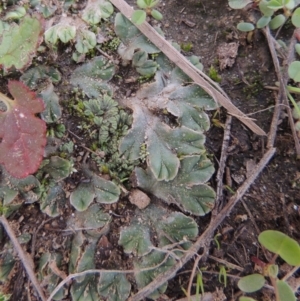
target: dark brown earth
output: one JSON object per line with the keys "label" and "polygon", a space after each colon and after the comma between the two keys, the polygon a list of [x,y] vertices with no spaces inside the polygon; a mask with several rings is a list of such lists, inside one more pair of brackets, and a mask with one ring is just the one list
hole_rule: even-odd
{"label": "dark brown earth", "polygon": [[[197,1],[161,0],[159,8],[164,17],[162,27],[167,39],[183,44],[192,43],[192,49],[184,54],[194,54],[200,57],[207,74],[212,65],[221,77],[220,85],[231,98],[233,103],[245,113],[256,119],[257,124],[268,133],[270,128],[275,100],[275,93],[263,87],[274,86],[276,79],[272,61],[265,38],[260,32],[256,32],[250,40],[236,30],[236,24],[242,20],[246,20],[254,11],[232,11],[225,0],[211,1],[207,0]],[[221,297],[223,291],[227,299],[220,297],[214,300],[238,300],[239,292],[236,283],[237,278],[255,271],[255,266],[251,259],[252,255],[267,261],[258,243],[257,236],[263,230],[272,229],[282,231],[300,242],[300,162],[296,160],[296,154],[293,140],[286,116],[282,113],[275,143],[276,154],[243,198],[221,225],[216,232],[220,246],[218,251],[216,242],[212,241],[209,247],[209,256],[199,262],[199,267],[203,272],[205,292],[218,292]],[[224,189],[225,202],[246,178],[252,164],[258,162],[266,150],[266,138],[257,136],[233,118],[228,157],[226,164],[227,175],[224,179],[224,184],[230,186],[232,191]],[[39,205],[23,205],[10,219],[16,233],[34,233],[41,224],[43,225],[37,234],[34,248],[36,252],[34,259],[37,262],[42,253],[48,250],[52,251],[68,244],[70,237],[60,231],[65,228],[67,218],[73,213],[69,203],[62,217],[51,219],[39,211]],[[96,268],[110,268],[128,269],[132,268],[132,259],[124,254],[118,243],[120,227],[126,226],[135,208],[126,197],[116,204],[105,206],[106,211],[112,210],[115,214],[110,232],[101,238],[96,260]],[[216,116],[210,115],[216,120],[208,133],[206,144],[217,169],[222,147],[223,129],[220,125],[225,124],[226,113],[222,108]],[[32,292],[30,300],[27,294],[28,280],[20,262],[19,262],[9,284],[4,289],[13,294],[12,301],[38,300]],[[176,300],[185,297],[182,288],[187,289],[193,262],[189,262],[170,283],[168,290],[160,300]],[[232,66],[219,71],[220,59],[218,53],[229,43],[239,44],[237,56],[233,58]],[[219,265],[225,265],[228,273],[227,287],[218,281]],[[68,74],[72,70],[62,55],[56,63]],[[262,294],[252,295],[260,300],[274,300],[270,291],[264,290]],[[197,220],[201,231],[204,231],[210,220],[210,215]],[[75,175],[68,180],[70,191],[74,188],[78,181]],[[75,123],[74,118],[65,112],[65,123]],[[240,271],[226,266],[226,261],[240,267]],[[134,85],[130,87],[124,83],[120,90],[135,89]],[[31,242],[23,247],[30,253],[32,249]],[[215,175],[211,181],[212,187],[216,187]],[[5,89],[1,86],[1,92],[6,93]],[[192,294],[196,291],[193,285]],[[136,1],[128,1],[131,5]],[[79,146],[78,153],[82,151]],[[66,251],[65,256],[70,256]],[[295,276],[300,277],[300,272]]]}

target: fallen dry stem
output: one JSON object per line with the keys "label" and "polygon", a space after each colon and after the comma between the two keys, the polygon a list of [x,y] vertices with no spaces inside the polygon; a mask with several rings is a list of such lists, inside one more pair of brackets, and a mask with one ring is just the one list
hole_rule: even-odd
{"label": "fallen dry stem", "polygon": [[[297,157],[300,157],[300,144],[297,135],[293,118],[291,109],[289,105],[289,102],[287,98],[287,90],[286,88],[288,80],[287,71],[286,71],[289,64],[293,57],[294,47],[290,47],[289,50],[283,71],[281,69],[278,58],[275,48],[274,43],[274,39],[271,34],[268,26],[263,31],[266,37],[271,54],[274,66],[277,76],[279,83],[279,90],[278,95],[276,100],[276,104],[271,125],[271,129],[268,136],[268,140],[267,147],[270,148],[274,146],[274,144],[277,132],[277,127],[280,115],[281,109],[282,104],[286,104],[285,105],[288,115],[289,122],[294,140],[296,149]],[[294,34],[290,44],[294,45],[295,41]]]}
{"label": "fallen dry stem", "polygon": [[[163,37],[157,33],[155,29],[146,22],[140,25],[136,25],[137,28],[174,63],[180,68],[197,84],[201,87],[210,95],[232,115],[235,116],[255,133],[259,135],[266,135],[266,133],[256,124],[251,120],[236,107],[232,103],[220,86],[213,81],[205,74],[200,70],[198,69],[192,64]],[[134,10],[123,0],[110,0],[111,3],[118,8],[123,15],[130,20]]]}
{"label": "fallen dry stem", "polygon": [[178,262],[171,268],[167,271],[159,275],[150,283],[142,289],[129,300],[133,301],[137,301],[141,300],[150,294],[156,289],[164,283],[174,277],[179,269],[191,259],[194,254],[198,252],[200,248],[206,245],[216,229],[224,220],[231,212],[234,207],[243,196],[264,168],[268,163],[273,156],[276,150],[275,148],[270,148],[265,154],[257,165],[256,165],[251,174],[246,180],[238,189],[234,195],[230,198],[228,203],[225,206],[218,214],[214,219],[212,219],[208,227],[192,246],[185,255],[181,258],[180,262]]}
{"label": "fallen dry stem", "polygon": [[1,215],[3,216],[0,216],[0,222],[3,226],[13,245],[26,271],[28,276],[37,292],[41,300],[46,301],[46,298],[42,289],[36,277],[33,268],[34,270],[34,264],[32,259],[28,253],[24,252],[24,251],[21,246],[7,220],[5,216]]}

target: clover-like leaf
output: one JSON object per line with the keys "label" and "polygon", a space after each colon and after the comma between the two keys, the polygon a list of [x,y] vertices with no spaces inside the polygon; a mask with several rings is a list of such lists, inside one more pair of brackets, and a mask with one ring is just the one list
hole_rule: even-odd
{"label": "clover-like leaf", "polygon": [[7,70],[14,66],[17,70],[23,70],[31,64],[32,59],[36,52],[36,50],[42,41],[42,35],[44,28],[44,23],[43,19],[39,15],[31,17],[28,15],[24,17],[19,25],[12,23],[10,24],[9,29],[0,31],[0,66]]}
{"label": "clover-like leaf", "polygon": [[111,181],[106,180],[96,175],[94,175],[92,179],[92,182],[94,186],[95,192],[96,201],[103,204],[109,204],[117,202],[119,198],[121,192],[119,187]]}
{"label": "clover-like leaf", "polygon": [[55,68],[50,66],[39,65],[39,66],[31,68],[24,73],[20,78],[20,80],[26,84],[29,88],[33,89],[37,88],[39,81],[44,81],[42,80],[48,79],[53,83],[58,83],[61,79],[61,75],[59,71]]}
{"label": "clover-like leaf", "polygon": [[96,36],[94,33],[88,30],[83,30],[83,29],[79,32],[81,33],[77,35],[75,47],[78,52],[83,54],[87,52],[95,47],[97,43]]}
{"label": "clover-like leaf", "polygon": [[5,251],[7,252],[3,252],[0,257],[0,281],[6,281],[15,264],[15,260],[11,252]]}
{"label": "clover-like leaf", "polygon": [[41,116],[43,120],[47,123],[53,123],[57,121],[61,118],[62,111],[60,106],[59,103],[59,99],[57,95],[54,91],[54,88],[51,82],[43,91],[41,91],[40,95],[44,101],[46,105],[46,107],[45,111],[41,113]]}
{"label": "clover-like leaf", "polygon": [[47,192],[45,192],[40,200],[40,209],[49,216],[54,217],[58,216],[62,212],[66,202],[66,196],[65,192],[63,188],[60,184],[58,184],[54,186],[49,188]]}
{"label": "clover-like leaf", "polygon": [[120,38],[122,42],[119,47],[118,52],[125,61],[131,60],[133,56],[136,49],[142,50],[149,54],[157,53],[160,52],[158,48],[151,43],[136,27],[135,25],[131,23],[128,19],[123,16],[122,14],[118,13],[115,18],[115,32]]}
{"label": "clover-like leaf", "polygon": [[128,227],[127,227],[121,231],[120,238],[118,244],[122,246],[124,248],[124,252],[127,253],[132,253],[135,255],[142,256],[150,252],[151,250],[150,248],[152,245],[150,238],[149,228],[145,226],[143,226],[136,224],[134,224]]}
{"label": "clover-like leaf", "polygon": [[[160,274],[166,271],[170,268],[175,264],[175,259],[164,253],[156,251],[153,251],[147,255],[143,256],[140,261],[136,261],[134,264],[135,270],[135,277],[139,290],[151,282]],[[167,282],[162,284],[159,288],[155,290],[150,294],[147,297],[155,300],[162,294],[166,291],[167,287]],[[155,267],[146,271],[139,271],[140,269],[145,268],[149,268],[151,267]]]}
{"label": "clover-like leaf", "polygon": [[23,178],[30,174],[34,173],[38,168],[43,157],[44,147],[46,144],[46,127],[45,122],[35,116],[35,114],[42,112],[44,109],[43,101],[37,97],[35,93],[31,91],[23,83],[16,81],[10,81],[8,85],[9,90],[14,99],[12,100],[0,93],[0,100],[6,105],[6,111],[0,111],[0,137],[2,140],[0,144],[0,161],[11,175],[18,178]]}
{"label": "clover-like leaf", "polygon": [[52,156],[47,164],[43,167],[43,171],[47,172],[54,180],[58,182],[65,178],[69,176],[73,170],[73,163],[70,161],[57,156]]}
{"label": "clover-like leaf", "polygon": [[[163,247],[164,246],[171,244],[175,242],[179,242],[191,240],[197,237],[198,232],[198,228],[196,222],[190,217],[188,217],[183,214],[179,212],[174,212],[169,215],[167,219],[161,221],[158,225],[157,230],[159,237],[159,245]],[[185,245],[181,244],[181,246],[187,250],[191,243],[186,243]]]}
{"label": "clover-like leaf", "polygon": [[[157,181],[155,177],[149,168],[145,170],[138,168],[135,169],[137,181],[137,186],[155,195],[168,203],[174,203],[182,209],[195,215],[201,216],[211,211],[214,203],[215,193],[212,188],[202,183],[212,175],[213,169],[209,164],[204,156],[192,156],[183,159],[177,177],[172,181]],[[201,173],[201,168],[198,167],[202,165],[201,160],[204,160],[204,166],[208,164],[208,169],[204,168],[205,175],[198,179],[198,174]]]}
{"label": "clover-like leaf", "polygon": [[93,25],[98,24],[101,20],[102,19],[107,19],[112,14],[114,10],[113,6],[109,1],[103,0],[89,0],[85,8],[82,13],[82,19],[88,23],[89,24]]}
{"label": "clover-like leaf", "polygon": [[71,193],[70,198],[70,202],[73,207],[78,211],[85,211],[92,202],[95,197],[95,193],[94,186],[90,183],[80,183],[80,185]]}
{"label": "clover-like leaf", "polygon": [[107,301],[123,301],[127,300],[131,290],[131,285],[127,279],[126,278],[124,274],[116,273],[102,273],[100,277],[98,288],[98,292],[101,296],[105,297]]}
{"label": "clover-like leaf", "polygon": [[72,74],[70,81],[72,85],[80,87],[88,97],[92,98],[96,98],[103,94],[103,91],[111,92],[111,88],[107,83],[113,76],[115,72],[115,65],[102,56],[98,57],[94,57],[90,62],[86,63],[81,66],[76,68]]}
{"label": "clover-like leaf", "polygon": [[289,65],[288,72],[290,78],[292,79],[296,82],[300,82],[300,61],[295,61],[293,62]]}
{"label": "clover-like leaf", "polygon": [[88,275],[89,276],[86,276],[82,282],[79,282],[75,281],[72,285],[70,291],[72,297],[72,301],[93,301],[100,300],[98,292],[97,291],[96,278],[97,277]]}
{"label": "clover-like leaf", "polygon": [[[62,255],[58,253],[50,253],[46,252],[48,253],[43,253],[39,261],[38,276],[38,280],[40,281],[44,281],[42,280],[47,279],[46,284],[46,288],[49,294],[53,293],[52,292],[56,287],[60,281],[60,277],[58,276],[53,272],[53,268],[60,268],[60,266],[62,262]],[[53,300],[60,300],[64,298],[66,294],[66,288],[62,288],[54,295]]]}
{"label": "clover-like leaf", "polygon": [[139,25],[145,22],[146,20],[147,15],[145,11],[143,10],[135,10],[132,15],[131,20],[134,24]]}

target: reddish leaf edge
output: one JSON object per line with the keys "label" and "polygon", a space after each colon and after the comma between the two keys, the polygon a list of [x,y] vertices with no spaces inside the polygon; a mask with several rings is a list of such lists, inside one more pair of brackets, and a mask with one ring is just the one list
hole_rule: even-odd
{"label": "reddish leaf edge", "polygon": [[[44,111],[46,107],[43,99],[37,96],[36,92],[33,91],[21,81],[13,80],[8,82],[8,89],[11,95],[14,94],[12,90],[14,85],[18,85],[24,89],[29,96],[37,101],[41,106],[41,110],[31,115],[40,120],[41,127],[43,127],[42,131],[43,137],[42,143],[40,144],[40,148],[44,149],[46,145],[47,141],[46,133],[47,129],[46,124],[42,119],[35,115]],[[17,174],[13,172],[7,168],[5,162],[0,162],[1,166],[6,170],[9,175],[18,179],[22,179],[26,177],[35,173],[39,168],[43,158],[44,151],[42,151],[39,157],[36,158],[35,163],[35,167],[29,171],[25,171],[21,174]],[[7,108],[8,111],[2,112],[4,114],[11,109],[11,104],[15,102],[15,99],[11,99],[6,96],[0,92],[0,101],[3,101]],[[0,146],[3,140],[3,134],[1,137],[1,129],[0,131]],[[0,112],[0,119],[1,119],[1,110]]]}

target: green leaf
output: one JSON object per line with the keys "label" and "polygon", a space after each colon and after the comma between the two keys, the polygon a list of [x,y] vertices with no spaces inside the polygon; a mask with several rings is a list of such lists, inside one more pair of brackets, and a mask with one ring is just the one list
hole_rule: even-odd
{"label": "green leaf", "polygon": [[[174,212],[169,215],[167,219],[165,219],[158,223],[157,230],[159,237],[160,241],[158,245],[162,247],[177,242],[192,240],[198,235],[198,227],[195,221],[190,217],[188,217],[183,214],[179,212]],[[188,243],[187,246],[181,245],[184,249],[188,249],[189,245]]]}
{"label": "green leaf", "polygon": [[265,17],[270,17],[274,14],[274,10],[268,7],[269,3],[269,1],[267,0],[263,0],[259,2],[259,8],[262,13]]}
{"label": "green leaf", "polygon": [[72,40],[75,39],[76,33],[76,26],[66,25],[58,25],[56,29],[57,31],[57,35],[60,40],[64,43],[67,43]]}
{"label": "green leaf", "polygon": [[153,194],[167,202],[168,204],[173,203],[177,205],[183,210],[198,216],[204,215],[210,211],[214,204],[215,192],[208,186],[201,183],[211,176],[213,171],[212,166],[208,167],[206,175],[198,178],[199,171],[198,169],[202,162],[205,166],[208,162],[206,160],[205,156],[194,156],[185,158],[181,162],[181,167],[176,178],[172,181],[157,181],[153,174],[149,169],[144,170],[140,168],[136,168],[137,186]]}
{"label": "green leaf", "polygon": [[295,61],[291,63],[288,68],[288,73],[289,77],[295,81],[296,82],[300,82],[300,61]]}
{"label": "green leaf", "polygon": [[81,29],[80,34],[77,35],[75,47],[78,52],[82,54],[86,53],[95,47],[97,43],[96,39],[96,35],[92,32],[88,30],[82,30]]}
{"label": "green leaf", "polygon": [[243,32],[249,32],[254,30],[255,28],[253,24],[251,23],[246,22],[242,22],[237,25],[237,29]]}
{"label": "green leaf", "polygon": [[85,211],[89,206],[95,198],[95,194],[94,187],[92,183],[80,183],[78,187],[71,193],[70,198],[70,202],[73,207],[78,211]]}
{"label": "green leaf", "polygon": [[269,16],[263,16],[257,21],[256,26],[258,28],[262,28],[266,26],[267,26],[271,19],[271,17]]}
{"label": "green leaf", "polygon": [[18,6],[13,10],[8,12],[3,18],[3,20],[16,19],[20,19],[26,15],[26,9],[22,6]]}
{"label": "green leaf", "polygon": [[[53,293],[52,292],[56,287],[60,281],[60,277],[55,274],[49,265],[53,265],[53,262],[59,268],[61,268],[62,259],[62,255],[58,253],[53,253],[45,252],[47,253],[43,253],[39,261],[38,275],[37,276],[39,281],[44,281],[42,280],[47,279],[47,281],[45,287],[48,293],[49,294]],[[61,300],[65,297],[67,292],[66,288],[63,287],[54,295],[53,300]]]}
{"label": "green leaf", "polygon": [[127,300],[131,290],[131,285],[127,279],[126,278],[124,274],[112,273],[102,273],[100,277],[98,288],[98,292],[101,296],[105,297],[107,301],[123,301]]}
{"label": "green leaf", "polygon": [[50,159],[49,163],[42,168],[46,172],[57,182],[62,180],[69,176],[73,170],[73,163],[70,161],[57,156],[52,156]]}
{"label": "green leaf", "polygon": [[298,42],[295,46],[295,51],[296,51],[299,56],[300,54],[300,45]]}
{"label": "green leaf", "polygon": [[53,83],[58,83],[61,79],[61,75],[59,71],[56,68],[48,66],[39,65],[39,66],[28,69],[20,78],[21,81],[25,83],[28,87],[32,89],[36,89],[38,87],[38,83],[42,81],[50,79],[49,80]]}
{"label": "green leaf", "polygon": [[15,260],[13,256],[10,252],[5,252],[1,254],[0,261],[0,281],[1,281],[5,282],[7,279],[15,264]]}
{"label": "green leaf", "polygon": [[[136,261],[134,264],[135,270],[135,276],[138,288],[139,289],[144,287],[151,282],[160,274],[168,270],[175,264],[175,260],[169,256],[166,261],[162,263],[167,255],[164,253],[156,251],[152,251],[151,253],[142,257],[140,261]],[[150,294],[147,297],[155,300],[162,294],[166,291],[167,287],[167,283],[163,283],[159,288],[155,290]],[[145,271],[139,271],[140,269],[145,268],[154,267],[157,266],[159,267]]]}
{"label": "green leaf", "polygon": [[146,20],[146,12],[143,10],[135,10],[132,15],[131,18],[131,20],[134,24],[139,25],[145,22]]}
{"label": "green leaf", "polygon": [[89,24],[94,25],[98,24],[101,20],[102,19],[106,19],[110,17],[114,10],[113,6],[109,1],[103,0],[89,0],[88,3],[85,8],[82,12],[82,19],[88,23]]}
{"label": "green leaf", "polygon": [[90,61],[75,69],[72,74],[70,82],[73,86],[79,86],[89,98],[97,98],[106,91],[110,93],[111,89],[107,83],[113,76],[115,72],[115,68],[114,64],[110,62],[103,56],[98,56],[100,57],[95,57]]}
{"label": "green leaf", "polygon": [[50,187],[48,191],[47,192],[43,194],[43,196],[40,200],[40,209],[49,216],[54,217],[59,216],[63,211],[63,207],[64,209],[67,200],[66,197],[65,192],[63,188],[60,184],[58,184],[53,187]]}
{"label": "green leaf", "polygon": [[25,16],[19,25],[12,23],[10,24],[9,29],[1,31],[0,36],[0,66],[7,70],[14,66],[17,70],[23,70],[27,68],[31,63],[32,59],[36,54],[36,50],[42,41],[42,35],[44,28],[44,23],[42,19],[38,16],[32,18],[29,16]]}
{"label": "green leaf", "polygon": [[157,20],[160,21],[163,19],[163,15],[157,10],[156,9],[152,9],[151,12],[152,17]]}
{"label": "green leaf", "polygon": [[243,296],[239,298],[239,301],[256,301],[256,300],[250,297],[247,297]]}
{"label": "green leaf", "polygon": [[115,21],[115,32],[120,38],[122,42],[119,47],[118,52],[124,60],[131,60],[133,56],[136,49],[144,50],[146,53],[151,54],[160,52],[158,48],[151,43],[136,27],[136,26],[129,21],[129,20],[119,13],[116,14]]}
{"label": "green leaf", "polygon": [[148,7],[147,2],[146,4],[144,0],[137,0],[137,4],[140,8],[145,9]]}
{"label": "green leaf", "polygon": [[54,87],[52,83],[51,83],[45,88],[47,89],[42,90],[40,94],[42,99],[44,100],[46,107],[45,112],[44,110],[41,114],[42,119],[47,123],[53,123],[57,121],[61,118],[62,112],[61,108],[59,104],[59,99],[57,95],[54,91]]}
{"label": "green leaf", "polygon": [[274,30],[278,28],[284,24],[286,20],[286,17],[282,14],[280,14],[276,16],[270,21],[269,25],[270,29]]}
{"label": "green leaf", "polygon": [[285,4],[285,2],[288,2],[285,0],[270,0],[268,6],[270,9],[277,10],[283,8]]}
{"label": "green leaf", "polygon": [[263,232],[259,235],[258,239],[261,244],[270,251],[278,255],[289,264],[295,266],[300,265],[300,247],[298,243],[293,239],[283,233],[279,231],[272,230],[268,230]]}
{"label": "green leaf", "polygon": [[264,286],[265,282],[265,278],[260,274],[252,274],[241,278],[238,282],[238,286],[240,290],[247,293],[251,293],[259,290]]}
{"label": "green leaf", "polygon": [[90,275],[86,276],[82,282],[73,281],[70,291],[72,297],[72,301],[96,301],[100,300],[100,297],[97,291],[96,278],[95,276],[88,276]]}
{"label": "green leaf", "polygon": [[297,299],[295,296],[295,294],[290,286],[285,282],[281,280],[278,280],[276,281],[279,294],[279,301],[288,301],[286,300],[292,301],[296,301]]}
{"label": "green leaf", "polygon": [[241,9],[248,5],[249,4],[253,2],[252,0],[229,0],[229,2],[228,3],[231,8],[236,9]]}
{"label": "green leaf", "polygon": [[96,175],[95,174],[92,178],[92,183],[94,186],[96,201],[102,204],[111,204],[117,202],[119,198],[121,192],[119,187],[111,181],[106,180]]}
{"label": "green leaf", "polygon": [[151,248],[152,244],[150,239],[150,235],[148,227],[141,226],[141,225],[134,224],[124,229],[122,229],[118,243],[120,245],[124,248],[124,252],[129,254],[132,253],[135,255],[139,256],[143,256],[151,251]]}
{"label": "green leaf", "polygon": [[298,28],[299,26],[300,28],[300,8],[298,8],[293,12],[291,20],[294,26]]}

